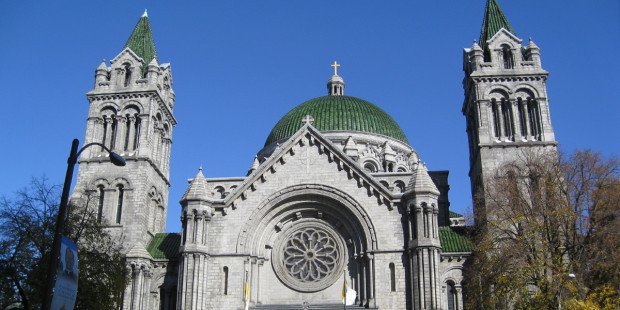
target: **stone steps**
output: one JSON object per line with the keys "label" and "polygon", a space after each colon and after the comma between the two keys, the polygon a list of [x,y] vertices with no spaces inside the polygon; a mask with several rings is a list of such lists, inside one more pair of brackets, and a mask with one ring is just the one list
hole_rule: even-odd
{"label": "stone steps", "polygon": [[274,304],[270,305],[257,305],[248,309],[255,310],[302,310],[306,309],[311,310],[355,310],[378,309],[376,308],[367,308],[357,305],[346,306],[346,308],[341,304],[309,304],[305,309],[303,305],[295,304]]}

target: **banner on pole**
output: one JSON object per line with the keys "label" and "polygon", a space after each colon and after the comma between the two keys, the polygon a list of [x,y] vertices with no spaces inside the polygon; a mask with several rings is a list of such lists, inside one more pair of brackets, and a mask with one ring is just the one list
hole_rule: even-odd
{"label": "banner on pole", "polygon": [[60,261],[56,276],[56,281],[53,292],[53,297],[51,305],[51,310],[70,310],[74,309],[78,285],[78,258],[77,247],[75,243],[63,235],[61,240]]}

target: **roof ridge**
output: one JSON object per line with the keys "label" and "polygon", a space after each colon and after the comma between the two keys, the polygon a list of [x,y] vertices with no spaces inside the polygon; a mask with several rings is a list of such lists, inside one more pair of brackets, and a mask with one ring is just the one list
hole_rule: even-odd
{"label": "roof ridge", "polygon": [[497,2],[497,0],[487,0],[482,27],[479,40],[481,45],[484,49],[487,41],[503,28],[507,30],[513,34],[515,34],[506,16]]}

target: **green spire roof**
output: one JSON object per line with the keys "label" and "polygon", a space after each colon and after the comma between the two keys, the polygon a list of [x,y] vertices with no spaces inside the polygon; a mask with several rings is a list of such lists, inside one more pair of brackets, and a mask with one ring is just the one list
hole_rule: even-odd
{"label": "green spire roof", "polygon": [[502,28],[504,28],[513,34],[515,34],[507,18],[504,14],[496,0],[487,0],[484,18],[481,32],[479,42],[480,40],[480,44],[483,48],[486,46],[486,42],[492,37]]}
{"label": "green spire roof", "polygon": [[145,61],[145,65],[143,67],[143,73],[146,72],[147,65],[150,63],[153,58],[157,58],[155,46],[151,29],[148,17],[145,10],[145,12],[139,20],[132,33],[126,43],[125,47],[130,49]]}
{"label": "green spire roof", "polygon": [[393,119],[390,115],[375,105],[367,101],[355,97],[347,96],[323,96],[305,102],[292,109],[275,125],[267,139],[265,145],[266,146],[274,142],[291,136],[303,126],[302,118],[307,115],[311,115],[314,119],[313,126],[320,131],[357,131],[384,135],[408,144],[408,140],[400,127]]}

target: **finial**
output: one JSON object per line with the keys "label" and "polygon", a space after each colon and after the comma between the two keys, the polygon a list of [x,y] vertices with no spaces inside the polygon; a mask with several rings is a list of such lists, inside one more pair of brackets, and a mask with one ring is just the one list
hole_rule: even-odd
{"label": "finial", "polygon": [[203,167],[201,164],[199,167],[199,172],[202,172],[203,171]]}
{"label": "finial", "polygon": [[334,61],[334,63],[330,66],[334,68],[334,74],[335,76],[339,75],[337,73],[337,71],[340,66],[341,65],[336,62],[338,61]]}
{"label": "finial", "polygon": [[147,9],[145,9],[143,14],[142,17],[148,17]]}
{"label": "finial", "polygon": [[302,120],[302,122],[306,125],[310,125],[314,122],[314,118],[310,115],[306,115]]}

